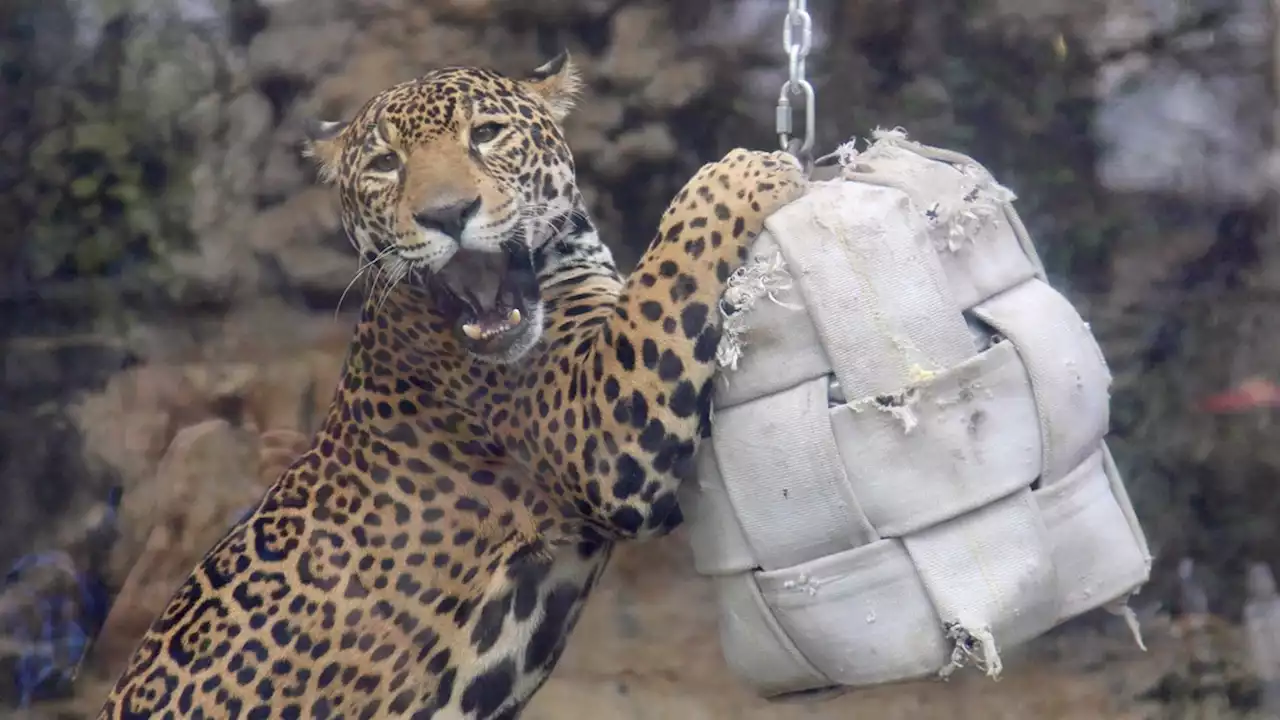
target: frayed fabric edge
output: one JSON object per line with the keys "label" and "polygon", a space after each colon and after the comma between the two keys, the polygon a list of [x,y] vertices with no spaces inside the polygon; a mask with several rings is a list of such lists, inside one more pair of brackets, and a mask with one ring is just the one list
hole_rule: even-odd
{"label": "frayed fabric edge", "polygon": [[988,627],[968,628],[957,622],[947,624],[945,628],[946,638],[954,642],[950,661],[937,673],[941,679],[948,679],[957,670],[967,665],[971,665],[982,671],[987,677],[998,680],[1003,668],[994,636]]}
{"label": "frayed fabric edge", "polygon": [[791,289],[794,284],[783,257],[779,251],[770,256],[758,255],[734,272],[729,278],[719,306],[722,321],[722,334],[716,350],[716,359],[721,368],[736,370],[742,357],[746,342],[744,336],[749,328],[749,314],[762,297],[778,305],[794,310],[803,310],[803,306],[781,300],[777,294]]}
{"label": "frayed fabric edge", "polygon": [[1016,194],[996,181],[986,170],[969,159],[929,148],[909,140],[906,130],[900,127],[891,129],[875,128],[865,150],[858,151],[858,138],[854,137],[838,147],[835,152],[845,178],[854,180],[859,174],[874,173],[874,161],[888,156],[893,150],[902,149],[951,164],[963,175],[971,179],[970,187],[959,197],[940,199],[923,210],[930,229],[930,235],[938,245],[952,252],[956,252],[972,241],[980,228],[994,222],[1007,205],[1016,200]]}

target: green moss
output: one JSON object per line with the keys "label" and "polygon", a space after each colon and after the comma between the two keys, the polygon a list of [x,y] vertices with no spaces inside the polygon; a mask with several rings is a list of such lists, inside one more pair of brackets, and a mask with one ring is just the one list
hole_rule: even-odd
{"label": "green moss", "polygon": [[[110,0],[95,4],[94,14],[104,19],[98,44],[78,55],[68,50],[67,64],[25,88],[32,111],[27,117],[25,157],[17,158],[26,169],[13,193],[26,273],[30,280],[113,275],[128,267],[162,267],[168,254],[192,241],[185,222],[190,199],[191,143],[180,111],[209,90],[195,67],[187,76],[192,82],[184,84],[155,80],[187,70],[191,30],[164,19],[164,8],[143,7],[135,0]],[[56,24],[36,25],[32,47],[41,48],[67,41]],[[36,7],[29,3],[11,11],[20,19]],[[0,48],[4,56],[21,56],[22,47]]]}

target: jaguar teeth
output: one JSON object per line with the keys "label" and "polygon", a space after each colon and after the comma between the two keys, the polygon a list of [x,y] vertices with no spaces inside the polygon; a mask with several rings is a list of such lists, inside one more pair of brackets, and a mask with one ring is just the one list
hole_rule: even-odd
{"label": "jaguar teeth", "polygon": [[518,309],[512,308],[508,314],[506,319],[508,326],[514,326],[519,324],[522,318],[520,311]]}
{"label": "jaguar teeth", "polygon": [[467,323],[463,325],[462,329],[465,335],[472,340],[481,340],[484,336],[484,332],[478,325],[471,323]]}

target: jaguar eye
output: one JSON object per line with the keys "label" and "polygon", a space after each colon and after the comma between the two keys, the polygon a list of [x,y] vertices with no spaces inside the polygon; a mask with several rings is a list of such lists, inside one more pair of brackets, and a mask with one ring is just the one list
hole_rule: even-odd
{"label": "jaguar eye", "polygon": [[472,128],[470,135],[471,141],[473,145],[483,144],[494,140],[505,127],[502,123],[494,122],[488,122]]}
{"label": "jaguar eye", "polygon": [[400,158],[395,152],[387,152],[376,156],[368,163],[368,169],[375,172],[393,172],[398,170],[400,166]]}

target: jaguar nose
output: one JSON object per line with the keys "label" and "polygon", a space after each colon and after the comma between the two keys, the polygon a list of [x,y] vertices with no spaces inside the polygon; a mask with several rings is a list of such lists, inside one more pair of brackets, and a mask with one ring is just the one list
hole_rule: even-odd
{"label": "jaguar nose", "polygon": [[414,214],[414,219],[418,225],[426,229],[439,231],[451,238],[456,242],[461,243],[462,232],[470,220],[476,215],[482,201],[478,196],[472,199],[458,201],[425,209]]}

